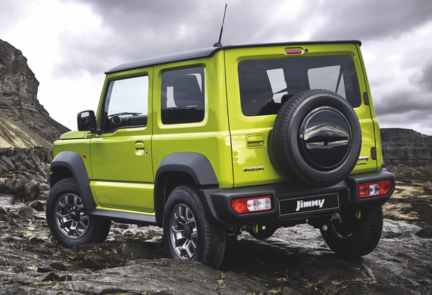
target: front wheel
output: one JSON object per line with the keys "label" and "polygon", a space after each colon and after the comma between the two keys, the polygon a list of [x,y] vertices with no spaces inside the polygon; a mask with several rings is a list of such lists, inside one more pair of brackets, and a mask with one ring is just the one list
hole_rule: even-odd
{"label": "front wheel", "polygon": [[325,232],[322,228],[321,233],[329,248],[336,253],[346,257],[358,257],[366,255],[372,252],[379,243],[383,226],[383,216],[382,207],[380,206],[358,211],[354,211],[343,213],[341,213],[342,223],[329,226]]}
{"label": "front wheel", "polygon": [[83,200],[79,190],[73,178],[68,178],[60,181],[54,185],[48,197],[46,205],[46,217],[49,228],[52,234],[59,244],[65,247],[77,246],[82,244],[97,243],[103,242],[107,236],[110,230],[111,220],[107,219],[102,219],[89,216],[85,213]]}
{"label": "front wheel", "polygon": [[163,220],[164,236],[165,246],[169,257],[173,259],[177,259],[198,261],[212,267],[218,268],[222,262],[225,250],[226,239],[225,234],[225,229],[211,222],[206,213],[204,207],[196,189],[186,185],[182,185],[173,190],[168,199],[165,208]]}

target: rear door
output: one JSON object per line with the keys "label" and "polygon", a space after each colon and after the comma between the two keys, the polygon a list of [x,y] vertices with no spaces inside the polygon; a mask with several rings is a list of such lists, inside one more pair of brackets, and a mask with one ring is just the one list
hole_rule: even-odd
{"label": "rear door", "polygon": [[[365,159],[360,161],[352,173],[361,173],[376,170],[376,160],[371,159],[371,148],[375,146],[375,138],[369,105],[364,103],[362,97],[366,90],[356,44],[323,44],[321,45],[293,46],[273,46],[265,47],[229,49],[225,51],[227,87],[230,127],[232,142],[234,181],[236,187],[288,181],[280,169],[272,151],[271,142],[272,131],[277,112],[283,103],[293,95],[301,91],[313,89],[326,89],[336,92],[348,100],[353,107],[359,119],[362,132],[362,148],[360,156]],[[286,54],[287,49],[299,50],[299,54]]]}

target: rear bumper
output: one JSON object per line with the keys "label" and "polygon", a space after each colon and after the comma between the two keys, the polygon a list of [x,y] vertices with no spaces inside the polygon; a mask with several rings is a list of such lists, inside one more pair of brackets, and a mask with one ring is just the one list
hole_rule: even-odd
{"label": "rear bumper", "polygon": [[[324,188],[314,188],[298,185],[292,182],[258,186],[224,189],[201,189],[200,193],[207,211],[214,222],[224,226],[241,226],[262,223],[287,222],[330,215],[334,212],[356,210],[383,205],[390,197],[393,193],[395,188],[395,176],[384,169],[377,172],[351,175],[345,180],[333,186]],[[259,196],[267,196],[272,195],[272,210],[263,212],[239,214],[234,211],[231,206],[231,200],[237,198]],[[338,203],[330,208],[326,208],[303,212],[286,212],[286,201],[301,200],[307,198],[317,199],[315,198],[326,199],[335,198],[336,194]],[[373,182],[382,180],[392,180],[392,188],[390,193],[384,196],[361,199],[358,198],[358,186],[362,183]]]}

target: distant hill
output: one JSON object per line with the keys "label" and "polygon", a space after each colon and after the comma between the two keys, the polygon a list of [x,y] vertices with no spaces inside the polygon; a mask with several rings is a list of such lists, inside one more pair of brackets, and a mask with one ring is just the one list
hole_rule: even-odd
{"label": "distant hill", "polygon": [[402,169],[405,166],[416,168],[422,167],[427,170],[432,170],[432,136],[428,136],[415,131],[414,130],[398,128],[383,128],[381,131],[381,138],[383,150],[383,155],[386,166],[394,166]]}
{"label": "distant hill", "polygon": [[51,148],[54,141],[58,139],[61,134],[69,131],[69,129],[52,119],[49,114],[39,102],[37,96],[39,83],[31,69],[28,67],[27,60],[23,55],[21,51],[4,41],[0,40],[0,147],[27,147],[40,146]]}

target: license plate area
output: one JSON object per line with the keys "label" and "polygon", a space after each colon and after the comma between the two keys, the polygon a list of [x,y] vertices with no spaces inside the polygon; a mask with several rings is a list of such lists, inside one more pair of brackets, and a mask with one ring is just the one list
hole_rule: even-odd
{"label": "license plate area", "polygon": [[304,213],[311,213],[327,211],[340,208],[339,201],[339,193],[333,193],[329,194],[321,195],[300,197],[291,199],[281,200],[279,202],[280,214],[281,216],[292,215],[296,215]]}

